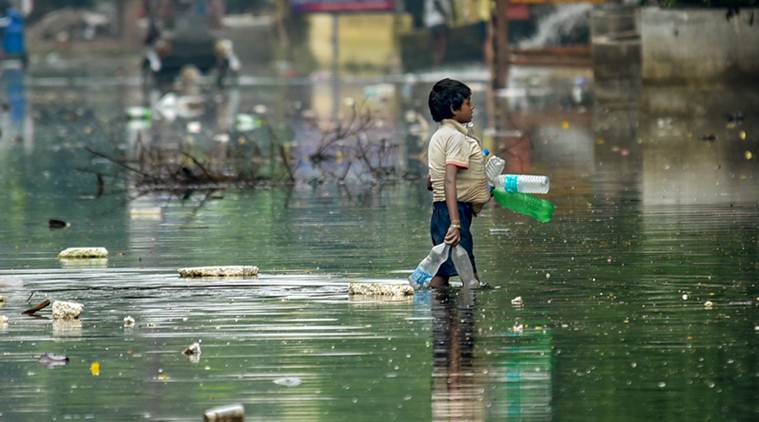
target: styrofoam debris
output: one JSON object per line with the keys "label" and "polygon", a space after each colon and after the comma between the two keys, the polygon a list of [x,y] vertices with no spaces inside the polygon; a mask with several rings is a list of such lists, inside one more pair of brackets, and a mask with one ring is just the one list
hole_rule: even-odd
{"label": "styrofoam debris", "polygon": [[58,301],[53,301],[52,313],[53,319],[58,320],[67,320],[78,319],[80,315],[84,308],[84,305],[79,303],[74,302]]}
{"label": "styrofoam debris", "polygon": [[134,318],[130,316],[126,316],[123,320],[123,326],[128,328],[130,327],[134,327],[135,323],[135,319]]}
{"label": "styrofoam debris", "polygon": [[106,248],[102,247],[71,247],[73,248],[68,248],[62,251],[58,254],[58,259],[75,259],[98,258],[104,258],[108,256],[108,252]]}
{"label": "styrofoam debris", "polygon": [[259,269],[257,266],[207,266],[203,267],[197,267],[181,268],[177,270],[181,278],[219,277],[242,277],[257,276]]}
{"label": "styrofoam debris", "polygon": [[285,377],[281,378],[278,378],[272,381],[275,383],[275,384],[288,387],[292,387],[300,385],[303,381],[298,377]]}
{"label": "styrofoam debris", "polygon": [[389,284],[391,283],[349,283],[348,290],[349,295],[383,296],[410,296],[414,294],[414,289],[407,283]]}
{"label": "styrofoam debris", "polygon": [[191,356],[195,355],[196,356],[201,354],[200,342],[194,342],[189,346],[185,348],[182,352],[184,355]]}

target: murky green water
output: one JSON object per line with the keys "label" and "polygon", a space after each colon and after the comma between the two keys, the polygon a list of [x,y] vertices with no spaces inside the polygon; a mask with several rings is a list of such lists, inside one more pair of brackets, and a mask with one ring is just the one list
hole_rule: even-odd
{"label": "murky green water", "polygon": [[[704,93],[645,91],[639,106],[598,101],[592,106],[561,109],[561,98],[526,97],[524,104],[513,104],[513,118],[526,136],[502,151],[516,171],[550,174],[557,211],[551,224],[540,224],[489,205],[473,223],[479,270],[493,288],[469,295],[457,291],[421,293],[406,301],[348,298],[348,280],[402,281],[428,249],[429,195],[420,183],[391,183],[365,188],[352,184],[299,185],[294,188],[229,189],[216,199],[151,194],[131,201],[125,192],[108,191],[98,199],[93,175],[74,170],[92,164],[80,147],[128,139],[131,133],[121,116],[125,107],[141,102],[133,87],[114,85],[59,87],[39,79],[22,88],[25,114],[4,124],[0,152],[0,216],[0,293],[6,298],[0,312],[11,320],[0,328],[0,420],[198,420],[207,407],[243,402],[248,420],[749,420],[757,417],[759,314],[758,288],[759,190],[757,99],[749,90],[735,90],[689,109],[692,98],[710,98]],[[331,87],[276,86],[241,89],[236,95],[240,111],[262,103],[275,111],[284,98],[297,98],[318,113],[331,113]],[[262,276],[247,280],[187,280],[176,277],[177,267],[218,264],[259,264]],[[81,301],[87,307],[79,323],[65,324],[19,315],[22,310],[44,298]],[[425,87],[401,86],[382,108],[391,134],[404,138],[403,112]],[[85,265],[59,262],[54,256],[66,246],[107,246],[110,259]],[[45,351],[70,356],[67,366],[47,368],[37,361]],[[201,359],[193,361],[180,354],[183,348],[201,339]],[[161,127],[162,139],[186,135],[183,123]],[[724,114],[740,110],[747,118],[738,127],[727,127]],[[130,215],[133,207],[163,207],[158,217]],[[68,229],[49,231],[46,220],[58,217],[72,223]],[[346,84],[340,96],[360,96],[363,86]],[[136,318],[136,328],[122,327],[126,315]],[[412,144],[406,166],[416,166]],[[99,375],[92,374],[91,363],[100,363]],[[715,141],[702,141],[703,134],[715,134]],[[510,304],[519,295],[524,306]]]}

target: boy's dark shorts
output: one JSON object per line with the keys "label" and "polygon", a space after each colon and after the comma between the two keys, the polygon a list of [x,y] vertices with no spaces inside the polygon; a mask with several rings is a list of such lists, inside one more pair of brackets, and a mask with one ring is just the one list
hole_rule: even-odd
{"label": "boy's dark shorts", "polygon": [[[433,245],[443,243],[446,234],[451,223],[447,207],[444,201],[433,202],[433,211],[431,219],[430,228]],[[471,203],[458,202],[458,209],[461,222],[461,228],[460,232],[461,236],[460,244],[467,252],[471,261],[474,272],[477,273],[473,251],[473,239],[470,229],[473,216],[473,208]],[[436,275],[438,276],[447,277],[458,275],[451,258],[449,258],[440,268]]]}

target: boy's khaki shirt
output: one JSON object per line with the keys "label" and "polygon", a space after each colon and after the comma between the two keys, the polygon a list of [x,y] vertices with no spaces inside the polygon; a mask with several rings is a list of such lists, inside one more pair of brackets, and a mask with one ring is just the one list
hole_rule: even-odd
{"label": "boy's khaki shirt", "polygon": [[480,211],[482,207],[489,199],[490,195],[485,174],[485,162],[480,144],[477,139],[469,135],[467,129],[461,124],[451,119],[444,119],[440,127],[431,137],[428,150],[428,164],[433,190],[433,201],[445,201],[444,181],[446,164],[454,164],[459,168],[456,179],[457,200],[461,202],[471,202],[476,213]]}

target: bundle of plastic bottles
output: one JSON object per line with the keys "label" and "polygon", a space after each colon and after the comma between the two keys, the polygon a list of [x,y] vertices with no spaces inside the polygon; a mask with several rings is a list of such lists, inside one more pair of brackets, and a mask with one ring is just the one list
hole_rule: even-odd
{"label": "bundle of plastic bottles", "polygon": [[531,217],[540,222],[550,222],[555,208],[554,204],[548,201],[529,194],[534,193],[547,194],[551,186],[548,176],[534,175],[508,174],[501,174],[505,165],[505,161],[499,157],[490,154],[485,149],[482,153],[486,156],[490,155],[486,163],[486,175],[489,181],[493,186],[493,197],[499,205],[514,212]]}

